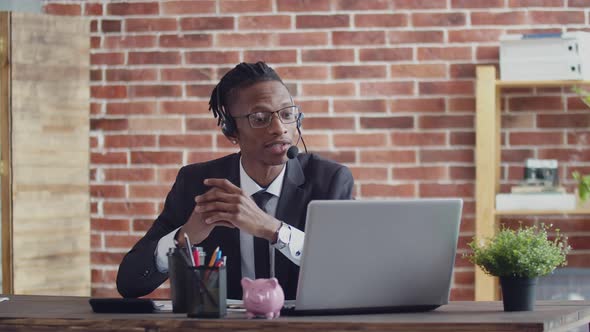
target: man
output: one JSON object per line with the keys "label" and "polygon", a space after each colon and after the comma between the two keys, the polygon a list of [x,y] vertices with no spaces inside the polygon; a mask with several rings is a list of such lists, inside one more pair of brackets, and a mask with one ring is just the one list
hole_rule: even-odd
{"label": "man", "polygon": [[287,299],[295,299],[307,207],[310,200],[327,199],[351,199],[353,179],[348,168],[313,154],[298,154],[291,159],[287,158],[287,151],[292,146],[303,115],[293,101],[289,91],[275,71],[262,62],[253,64],[241,63],[226,74],[212,92],[210,106],[225,136],[240,147],[240,152],[215,160],[186,166],[180,169],[175,182],[168,195],[162,212],[145,235],[122,260],[117,277],[117,289],[125,297],[138,297],[150,293],[167,279],[167,250],[177,244],[185,246],[184,234],[211,254],[218,245],[227,257],[228,298],[242,299],[241,277],[257,278],[275,276],[283,288]]}

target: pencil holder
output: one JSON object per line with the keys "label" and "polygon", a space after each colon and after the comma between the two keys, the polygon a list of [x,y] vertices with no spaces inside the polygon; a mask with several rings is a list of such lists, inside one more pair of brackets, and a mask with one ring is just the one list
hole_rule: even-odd
{"label": "pencil holder", "polygon": [[180,250],[186,250],[181,248],[170,248],[167,254],[168,258],[168,273],[170,281],[171,296],[173,311],[175,313],[187,313],[187,305],[188,299],[186,290],[187,278],[187,268],[189,268],[186,260],[180,252]]}
{"label": "pencil holder", "polygon": [[187,284],[188,301],[187,306],[187,316],[195,318],[220,318],[225,316],[227,312],[226,305],[227,292],[226,275],[226,270],[225,266],[217,267],[210,267],[200,266],[198,267],[188,267]]}

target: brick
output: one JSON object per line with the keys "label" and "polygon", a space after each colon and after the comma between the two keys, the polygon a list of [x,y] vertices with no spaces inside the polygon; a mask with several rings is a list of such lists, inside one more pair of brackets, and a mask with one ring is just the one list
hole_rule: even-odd
{"label": "brick", "polygon": [[372,82],[366,83],[362,82],[364,83],[360,83],[360,94],[363,96],[382,96],[403,95],[412,95],[414,92],[414,86],[412,82]]}
{"label": "brick", "polygon": [[513,162],[524,163],[524,161],[528,158],[533,158],[534,154],[533,150],[527,149],[507,149],[503,148],[501,152],[501,160],[504,162]]}
{"label": "brick", "polygon": [[506,25],[520,25],[528,23],[527,18],[527,13],[518,11],[496,12],[471,12],[471,24],[475,26],[478,25],[497,25],[501,26]]}
{"label": "brick", "polygon": [[125,31],[130,32],[152,32],[173,31],[177,30],[177,20],[174,18],[143,18],[139,19],[125,19]]}
{"label": "brick", "polygon": [[334,112],[339,113],[383,113],[387,111],[387,106],[385,100],[374,99],[364,100],[341,100],[334,100],[334,107],[333,105]]}
{"label": "brick", "polygon": [[470,115],[437,115],[433,116],[427,115],[423,115],[418,118],[419,128],[428,129],[437,129],[444,128],[442,129],[453,128],[474,128],[474,116]]}
{"label": "brick", "polygon": [[455,98],[449,98],[448,101],[448,110],[451,112],[475,112],[475,98],[470,98],[459,97]]}
{"label": "brick", "polygon": [[84,15],[89,16],[101,16],[103,13],[103,5],[100,3],[86,3],[84,6]]}
{"label": "brick", "polygon": [[98,203],[96,202],[91,202],[90,205],[90,211],[91,215],[96,215],[98,212]]}
{"label": "brick", "polygon": [[450,67],[450,77],[453,78],[475,78],[476,74],[475,73],[476,64],[466,63],[458,63],[456,64],[451,64]]}
{"label": "brick", "polygon": [[456,285],[465,285],[470,286],[474,284],[475,277],[473,271],[455,271],[454,274],[453,278],[455,286]]}
{"label": "brick", "polygon": [[491,42],[499,40],[500,36],[505,33],[501,30],[493,29],[470,29],[468,30],[455,30],[449,31],[449,42],[454,43],[459,43],[482,42]]}
{"label": "brick", "polygon": [[460,149],[454,148],[451,150],[420,150],[419,163],[429,163],[438,162],[447,163],[451,162],[470,163],[474,162],[474,153],[473,149]]}
{"label": "brick", "polygon": [[90,157],[90,161],[92,165],[103,164],[127,164],[127,152],[103,152],[101,153],[91,153]]}
{"label": "brick", "polygon": [[221,13],[233,13],[256,12],[272,12],[272,0],[220,0],[219,7]]}
{"label": "brick", "polygon": [[160,113],[167,114],[188,114],[192,115],[196,114],[200,111],[205,111],[209,108],[208,101],[190,101],[183,100],[179,101],[160,101]]}
{"label": "brick", "polygon": [[364,164],[379,163],[385,163],[389,164],[394,163],[396,164],[401,163],[416,163],[416,152],[413,150],[380,150],[366,151],[360,150],[360,162]]}
{"label": "brick", "polygon": [[[118,265],[120,264],[125,254],[124,252],[101,252],[93,251],[90,253],[91,259],[91,263],[101,265],[109,264]],[[115,294],[117,289],[114,289]],[[121,295],[115,295],[116,297]]]}
{"label": "brick", "polygon": [[105,135],[104,140],[104,148],[125,148],[148,147],[156,147],[156,135]]}
{"label": "brick", "polygon": [[393,174],[392,178],[396,181],[410,180],[442,180],[447,178],[447,167],[443,166],[421,166],[419,167],[395,167],[393,170]]}
{"label": "brick", "polygon": [[274,69],[280,77],[284,80],[326,80],[328,77],[328,68],[325,66],[291,66],[285,67],[273,66]]}
{"label": "brick", "polygon": [[495,46],[478,46],[476,50],[476,56],[477,60],[491,60],[498,61],[499,57],[499,47]]}
{"label": "brick", "polygon": [[420,197],[473,197],[475,193],[475,188],[474,184],[445,184],[429,183],[427,184],[420,184],[419,187]]}
{"label": "brick", "polygon": [[336,10],[343,10],[348,11],[352,10],[356,11],[369,10],[383,10],[390,9],[390,5],[388,0],[366,0],[362,1],[352,0],[334,0],[334,6]]}
{"label": "brick", "polygon": [[412,184],[398,184],[394,185],[390,184],[361,184],[361,193],[362,197],[415,197],[415,186]]}
{"label": "brick", "polygon": [[590,6],[590,1],[588,0],[568,0],[568,7],[586,7]]}
{"label": "brick", "polygon": [[475,144],[475,133],[473,132],[451,132],[450,135],[450,145],[452,146],[463,145],[474,146]]}
{"label": "brick", "polygon": [[571,145],[578,145],[583,146],[587,145],[590,140],[590,132],[586,131],[584,132],[576,131],[574,132],[568,132],[567,135],[567,139],[566,144]]}
{"label": "brick", "polygon": [[134,85],[129,87],[129,96],[132,97],[178,97],[182,95],[182,90],[181,86],[175,85]]}
{"label": "brick", "polygon": [[332,41],[334,45],[376,45],[385,44],[385,35],[384,31],[332,31]]}
{"label": "brick", "polygon": [[139,36],[105,36],[104,41],[104,49],[119,49],[142,48],[151,48],[156,46],[156,36],[148,36],[143,35]]}
{"label": "brick", "polygon": [[505,129],[521,128],[525,129],[530,128],[535,128],[535,114],[503,114],[502,116],[501,127]]}
{"label": "brick", "polygon": [[397,10],[400,9],[443,9],[447,8],[446,0],[392,0],[393,8]]}
{"label": "brick", "polygon": [[91,184],[90,187],[90,193],[91,197],[96,198],[124,198],[126,194],[125,185],[113,185],[95,184]]}
{"label": "brick", "polygon": [[[91,20],[90,25],[90,32],[93,33],[97,32],[98,30],[98,20]],[[94,37],[95,39],[98,38],[99,41],[101,37]],[[91,46],[92,44],[93,46],[92,38],[93,38],[92,36],[91,39]],[[100,45],[100,41],[98,43],[98,45]],[[96,42],[94,42],[94,46],[95,44],[96,46]],[[92,46],[90,47],[93,48]]]}
{"label": "brick", "polygon": [[460,94],[473,95],[474,91],[474,85],[472,81],[449,81],[445,82],[419,82],[419,94]]}
{"label": "brick", "polygon": [[94,82],[101,81],[102,81],[102,69],[92,69],[94,70],[90,70],[90,80]]}
{"label": "brick", "polygon": [[103,249],[102,239],[101,235],[91,234],[90,237],[90,248],[93,249]]}
{"label": "brick", "polygon": [[126,86],[118,85],[113,85],[109,86],[91,86],[90,89],[92,98],[110,99],[127,98],[127,90]]}
{"label": "brick", "polygon": [[475,167],[469,166],[451,166],[449,167],[450,179],[453,180],[475,180]]}
{"label": "brick", "polygon": [[111,3],[107,4],[107,14],[112,15],[120,16],[135,15],[155,15],[159,14],[159,7],[158,3],[140,2],[136,2],[132,3]]}
{"label": "brick", "polygon": [[578,10],[564,11],[550,10],[552,11],[529,11],[529,24],[585,24],[585,13]]}
{"label": "brick", "polygon": [[350,27],[350,19],[349,15],[297,15],[296,18],[295,25],[297,29],[315,29],[338,28],[343,28]]}
{"label": "brick", "polygon": [[[564,7],[564,0],[509,0],[508,5],[510,7]],[[571,6],[572,1],[569,1],[569,5],[571,8],[572,4]]]}
{"label": "brick", "polygon": [[444,43],[444,35],[443,31],[435,30],[431,31],[389,31],[387,35],[388,43],[394,45],[410,43],[411,44],[440,43]]}
{"label": "brick", "polygon": [[119,115],[142,114],[151,114],[155,113],[156,106],[154,102],[109,102],[106,106],[106,113],[110,115]]}
{"label": "brick", "polygon": [[293,33],[282,33],[278,34],[278,46],[319,46],[328,44],[329,32],[295,32]]}
{"label": "brick", "polygon": [[372,66],[366,65],[360,65],[356,66],[336,66],[332,67],[332,75],[334,79],[345,79],[368,78],[385,78],[387,74],[386,66],[382,65],[376,65]]}
{"label": "brick", "polygon": [[130,119],[129,120],[129,130],[144,131],[180,131],[182,127],[182,118],[159,117],[155,118],[153,117],[145,118],[141,118],[135,117]]}
{"label": "brick", "polygon": [[166,198],[166,196],[170,189],[170,186],[166,185],[153,185],[137,184],[133,184],[129,186],[129,198],[150,198],[162,200]]}
{"label": "brick", "polygon": [[408,26],[408,14],[358,14],[354,16],[354,27],[382,27],[386,28],[399,27],[403,27]]}
{"label": "brick", "polygon": [[354,95],[355,91],[354,83],[318,83],[316,84],[303,84],[303,95],[308,96],[349,96]]}
{"label": "brick", "polygon": [[90,61],[92,65],[119,65],[124,64],[124,62],[125,58],[123,53],[94,53],[90,55]]}
{"label": "brick", "polygon": [[412,16],[412,25],[418,27],[437,27],[464,26],[466,23],[466,18],[465,14],[461,13],[413,13]]}
{"label": "brick", "polygon": [[106,69],[106,80],[109,81],[153,81],[157,80],[157,69]]}
{"label": "brick", "polygon": [[569,235],[567,240],[568,244],[572,246],[575,250],[586,250],[590,249],[590,236],[576,235]]}
{"label": "brick", "polygon": [[332,130],[351,129],[355,129],[355,119],[352,117],[306,117],[304,120],[304,129],[328,129]]}
{"label": "brick", "polygon": [[268,63],[297,63],[297,50],[254,50],[250,51],[244,51],[244,62],[251,62],[264,61]]}
{"label": "brick", "polygon": [[209,84],[192,84],[186,86],[186,92],[187,96],[194,96],[198,97],[209,98],[211,94],[214,87],[213,85]]}
{"label": "brick", "polygon": [[329,109],[329,105],[327,100],[310,100],[308,101],[300,101],[296,103],[300,105],[302,111],[306,114],[323,113],[327,113]]}
{"label": "brick", "polygon": [[314,152],[323,157],[340,163],[352,163],[356,162],[355,152],[350,150],[326,151],[328,150],[314,150]]}
{"label": "brick", "polygon": [[193,119],[186,119],[186,124],[185,126],[187,131],[203,131],[218,130],[217,121],[212,118],[197,118]]}
{"label": "brick", "polygon": [[190,1],[166,1],[161,3],[161,9],[162,14],[174,15],[181,14],[179,15],[196,14],[211,13],[215,13],[216,9],[216,0],[192,0]]}
{"label": "brick", "polygon": [[305,12],[326,11],[330,11],[330,0],[276,0],[277,6],[278,11],[297,12]]}
{"label": "brick", "polygon": [[239,52],[235,51],[197,51],[195,52],[189,52],[185,53],[186,64],[234,64],[239,62]]}
{"label": "brick", "polygon": [[179,52],[129,52],[128,59],[128,64],[181,64],[181,57]]}
{"label": "brick", "polygon": [[410,116],[389,116],[387,117],[382,116],[378,117],[360,117],[360,128],[365,129],[408,129],[414,127],[414,118]]}
{"label": "brick", "polygon": [[446,78],[447,70],[445,64],[407,64],[391,65],[390,68],[391,77],[394,78]]}
{"label": "brick", "polygon": [[549,159],[556,159],[560,162],[569,162],[573,161],[578,162],[590,162],[590,150],[586,149],[581,149],[551,148],[545,149],[538,149],[538,158]]}
{"label": "brick", "polygon": [[186,31],[195,30],[199,31],[208,30],[233,30],[235,25],[234,17],[185,17],[180,19],[180,26],[182,30]]}
{"label": "brick", "polygon": [[396,147],[401,146],[443,146],[447,145],[446,140],[447,135],[443,132],[422,132],[418,133],[414,132],[393,132],[391,135],[391,144]]}
{"label": "brick", "polygon": [[485,9],[494,8],[500,8],[504,7],[504,0],[451,0],[451,8],[481,8]]}
{"label": "brick", "polygon": [[[98,138],[96,137],[90,137],[89,144],[90,144],[90,148],[93,149],[97,148],[99,144],[98,143]],[[95,172],[95,170],[91,170],[91,174],[90,179],[95,178],[94,174]]]}
{"label": "brick", "polygon": [[172,164],[177,165],[182,163],[182,152],[156,151],[131,151],[131,164],[151,164],[168,165]]}
{"label": "brick", "polygon": [[[209,34],[184,34],[180,36],[178,35],[161,35],[159,38],[159,46],[166,48],[187,48],[208,47],[212,46],[213,42],[213,37]],[[173,63],[179,63],[179,59],[173,58],[176,60],[168,60],[171,61],[177,61]]]}
{"label": "brick", "polygon": [[147,182],[155,180],[155,174],[154,169],[148,168],[107,168],[103,170],[104,176],[104,181],[111,181],[134,182]]}
{"label": "brick", "polygon": [[471,47],[419,47],[417,56],[419,60],[471,60],[472,56]]}
{"label": "brick", "polygon": [[128,130],[128,119],[91,119],[90,129],[93,131],[99,130],[106,131],[113,131]]}
{"label": "brick", "polygon": [[73,16],[77,16],[81,15],[81,6],[78,4],[66,4],[50,3],[45,5],[43,9],[45,13],[54,15]]}
{"label": "brick", "polygon": [[212,160],[226,156],[229,153],[225,152],[193,152],[195,151],[188,153],[187,162],[190,163],[195,163],[204,162]]}
{"label": "brick", "polygon": [[359,59],[362,61],[405,61],[412,60],[413,56],[413,50],[410,48],[365,48],[359,50]]}
{"label": "brick", "polygon": [[587,268],[588,264],[588,261],[590,261],[590,254],[584,253],[574,253],[576,254],[572,254],[568,255],[567,259],[568,263],[568,267],[572,268],[575,267],[583,268]]}
{"label": "brick", "polygon": [[109,248],[123,248],[127,249],[132,247],[140,238],[140,236],[134,235],[105,235],[105,246]]}
{"label": "brick", "polygon": [[[318,149],[327,149],[331,147],[331,142],[329,134],[313,134],[305,133],[304,138],[308,147],[315,152]],[[300,142],[299,148],[302,153],[304,150],[303,146]]]}
{"label": "brick", "polygon": [[97,49],[101,48],[101,37],[93,36],[91,36],[90,39],[90,48],[93,49]]}
{"label": "brick", "polygon": [[103,113],[102,108],[103,104],[101,103],[91,103],[90,106],[90,112],[91,116],[98,115],[102,115]]}
{"label": "brick", "polygon": [[368,147],[385,146],[387,142],[385,134],[376,133],[374,134],[335,134],[333,138],[334,140],[334,146],[339,148],[344,147]]}
{"label": "brick", "polygon": [[584,102],[582,102],[578,96],[573,96],[575,97],[570,97],[566,99],[566,104],[567,108],[565,108],[569,111],[577,111],[581,110],[586,111],[588,107]]}
{"label": "brick", "polygon": [[301,57],[304,62],[349,62],[354,60],[354,49],[315,49],[313,50],[302,50],[302,54]]}
{"label": "brick", "polygon": [[268,47],[272,46],[272,38],[271,34],[265,33],[225,33],[221,33],[217,35],[216,46],[223,47],[245,47],[249,48],[258,47]]}
{"label": "brick", "polygon": [[121,32],[121,20],[106,19],[102,19],[100,24],[101,28],[102,33],[117,33]]}
{"label": "brick", "polygon": [[590,114],[537,114],[537,124],[538,128],[588,128],[590,125]]}
{"label": "brick", "polygon": [[271,30],[290,29],[291,25],[291,17],[287,15],[274,15],[272,16],[243,16],[239,17],[238,22],[238,29],[240,30],[244,29],[263,30]]}
{"label": "brick", "polygon": [[372,180],[383,181],[387,181],[389,172],[387,167],[349,167],[355,181],[355,182],[362,181],[368,181]]}
{"label": "brick", "polygon": [[415,99],[397,98],[391,101],[391,112],[445,112],[445,98],[423,98]]}
{"label": "brick", "polygon": [[510,145],[558,145],[564,143],[564,135],[559,132],[513,132],[509,134],[509,139]]}
{"label": "brick", "polygon": [[167,69],[160,69],[161,79],[164,81],[195,81],[212,80],[215,78],[213,70],[210,68],[171,68]]}
{"label": "brick", "polygon": [[155,220],[149,219],[133,219],[132,222],[132,230],[135,232],[146,232],[152,225],[154,221]]}
{"label": "brick", "polygon": [[194,148],[198,147],[201,148],[209,146],[212,146],[212,139],[211,135],[196,135],[192,134],[186,135],[174,134],[176,135],[159,135],[159,147],[171,147]]}

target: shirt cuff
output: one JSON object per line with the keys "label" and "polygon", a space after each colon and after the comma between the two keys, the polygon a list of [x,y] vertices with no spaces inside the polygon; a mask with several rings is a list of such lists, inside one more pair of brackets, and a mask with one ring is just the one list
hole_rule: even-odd
{"label": "shirt cuff", "polygon": [[154,253],[155,257],[156,267],[159,272],[164,273],[168,273],[168,258],[167,254],[170,248],[176,247],[175,240],[175,236],[180,227],[170,233],[166,235],[159,240],[156,248],[156,252]]}
{"label": "shirt cuff", "polygon": [[290,241],[288,245],[281,249],[276,249],[278,250],[296,265],[299,266],[302,254],[304,243],[304,237],[305,233],[302,231],[292,226],[291,227],[291,236]]}

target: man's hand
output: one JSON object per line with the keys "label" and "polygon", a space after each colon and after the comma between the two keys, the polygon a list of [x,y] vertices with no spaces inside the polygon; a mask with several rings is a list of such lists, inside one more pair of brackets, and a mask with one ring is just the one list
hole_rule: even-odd
{"label": "man's hand", "polygon": [[215,226],[221,226],[234,228],[235,226],[225,221],[221,221],[213,223],[205,223],[205,219],[206,219],[208,215],[200,212],[198,212],[199,203],[198,202],[187,222],[183,225],[179,231],[176,236],[176,240],[180,243],[184,243],[185,241],[183,234],[185,233],[189,236],[192,243],[197,244],[201,242],[207,238]]}
{"label": "man's hand", "polygon": [[220,223],[230,224],[254,236],[267,239],[272,242],[274,238],[276,230],[280,227],[281,222],[270,215],[261,210],[251,198],[245,195],[241,189],[225,179],[205,179],[204,184],[213,187],[202,195],[196,197],[197,206],[195,210],[205,216],[204,222],[208,225],[217,225]]}

